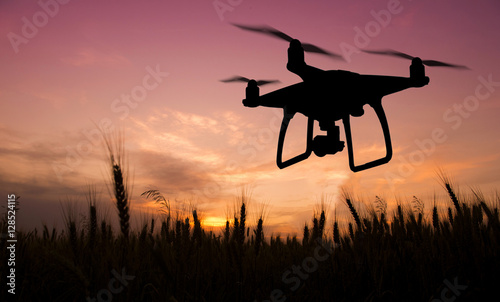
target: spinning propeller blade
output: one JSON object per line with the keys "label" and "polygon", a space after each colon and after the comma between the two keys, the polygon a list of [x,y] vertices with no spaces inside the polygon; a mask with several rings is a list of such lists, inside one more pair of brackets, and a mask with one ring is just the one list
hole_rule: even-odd
{"label": "spinning propeller blade", "polygon": [[[276,29],[269,26],[263,26],[259,27],[255,26],[248,26],[236,24],[232,23],[232,25],[244,30],[257,32],[275,37],[289,42],[293,40],[293,38],[286,34]],[[335,59],[340,59],[344,60],[342,56],[323,49],[312,44],[302,43],[302,48],[303,46],[304,51],[308,52],[321,54],[329,56]]]}
{"label": "spinning propeller blade", "polygon": [[[399,57],[411,60],[416,57],[414,57],[405,53],[393,50],[388,49],[386,50],[361,50],[364,52],[372,54],[385,55]],[[431,60],[422,60],[422,63],[427,66],[434,67],[447,67],[461,69],[469,69],[469,68],[463,65],[452,64],[439,61]]]}
{"label": "spinning propeller blade", "polygon": [[[235,76],[227,79],[221,80],[220,81],[225,83],[234,82],[248,82],[251,80],[247,78],[240,76]],[[278,83],[281,81],[277,80],[258,80],[257,82],[256,80],[257,86],[260,86],[273,83]]]}
{"label": "spinning propeller blade", "polygon": [[277,37],[286,41],[289,42],[293,40],[293,38],[284,33],[269,26],[255,27],[248,26],[236,24],[233,23],[231,24],[241,29],[251,31],[258,32],[276,37]]}

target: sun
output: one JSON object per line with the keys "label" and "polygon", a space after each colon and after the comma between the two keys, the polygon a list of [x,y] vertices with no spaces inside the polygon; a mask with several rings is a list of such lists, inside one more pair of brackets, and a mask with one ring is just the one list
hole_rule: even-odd
{"label": "sun", "polygon": [[205,227],[222,227],[226,225],[226,219],[221,217],[220,217],[208,216],[210,217],[205,217],[202,221],[202,225]]}

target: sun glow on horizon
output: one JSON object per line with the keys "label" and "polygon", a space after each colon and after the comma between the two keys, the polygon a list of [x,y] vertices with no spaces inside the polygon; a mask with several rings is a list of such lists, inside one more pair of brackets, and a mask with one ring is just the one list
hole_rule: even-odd
{"label": "sun glow on horizon", "polygon": [[204,218],[201,223],[203,227],[224,227],[226,224],[227,219],[220,217],[210,216]]}

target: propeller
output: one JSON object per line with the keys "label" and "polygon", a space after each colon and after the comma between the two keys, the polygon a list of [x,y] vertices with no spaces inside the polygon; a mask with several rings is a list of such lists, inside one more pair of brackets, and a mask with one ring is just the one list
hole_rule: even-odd
{"label": "propeller", "polygon": [[[220,81],[225,83],[234,82],[247,82],[247,83],[251,80],[247,78],[240,76],[235,76],[227,79],[221,80]],[[273,83],[278,83],[281,81],[277,80],[260,80],[256,81],[257,86],[260,86]]]}
{"label": "propeller", "polygon": [[[237,24],[231,23],[232,25],[244,30],[256,32],[261,33],[268,35],[290,42],[294,39],[288,35],[280,31],[269,26],[248,26]],[[325,50],[312,44],[302,43],[302,48],[303,46],[304,51],[308,52],[321,54],[329,56],[335,59],[340,59],[344,60],[342,56],[338,54]]]}
{"label": "propeller", "polygon": [[[372,54],[385,55],[393,56],[407,59],[411,60],[416,58],[412,56],[405,53],[389,49],[385,49],[387,50],[362,50],[363,52]],[[447,67],[459,69],[469,69],[469,68],[463,65],[452,64],[434,60],[422,60],[422,63],[427,66],[434,67]]]}

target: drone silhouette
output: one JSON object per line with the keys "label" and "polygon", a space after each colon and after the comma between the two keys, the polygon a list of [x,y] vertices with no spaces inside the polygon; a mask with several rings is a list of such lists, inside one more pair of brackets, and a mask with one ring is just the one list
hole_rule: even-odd
{"label": "drone silhouette", "polygon": [[[279,82],[275,80],[262,80],[258,81],[238,76],[220,81],[225,82],[247,82],[246,97],[243,101],[244,106],[253,108],[260,106],[284,109],[284,115],[281,125],[278,142],[276,162],[278,167],[282,169],[307,159],[313,151],[317,157],[336,154],[344,149],[345,143],[340,140],[340,128],[336,125],[336,121],[342,120],[344,128],[348,152],[350,169],[355,172],[375,167],[389,162],[393,156],[392,146],[387,119],[381,102],[383,97],[413,87],[423,87],[429,83],[429,78],[425,74],[424,65],[467,69],[466,66],[453,64],[432,60],[422,60],[404,53],[392,50],[385,50],[375,51],[365,50],[366,53],[395,56],[411,60],[409,77],[374,75],[365,75],[343,70],[323,70],[306,64],[304,58],[304,51],[316,53],[328,56],[334,59],[342,59],[342,56],[310,44],[303,43],[278,30],[268,26],[258,27],[232,24],[244,30],[261,33],[279,38],[289,42],[287,69],[291,72],[296,74],[304,81],[260,96],[258,86]],[[350,122],[350,116],[361,117],[364,113],[364,105],[370,105],[374,110],[379,120],[384,136],[386,153],[384,157],[359,165],[355,165]],[[289,123],[296,113],[300,113],[307,117],[306,151],[285,161],[282,157],[284,141]],[[320,130],[326,131],[326,135],[317,135],[313,138],[314,121],[318,121]]]}

